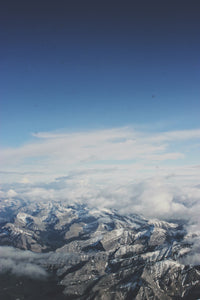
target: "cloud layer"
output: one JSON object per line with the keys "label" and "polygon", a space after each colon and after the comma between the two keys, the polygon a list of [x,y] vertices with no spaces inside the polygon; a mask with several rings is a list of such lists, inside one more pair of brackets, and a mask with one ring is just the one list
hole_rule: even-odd
{"label": "cloud layer", "polygon": [[38,259],[42,255],[34,253],[33,253],[29,251],[23,251],[9,247],[0,247],[0,273],[9,272],[10,272],[15,275],[23,276],[27,276],[33,278],[39,278],[41,279],[47,277],[47,273],[44,268],[36,264]]}
{"label": "cloud layer", "polygon": [[174,178],[181,177],[186,180],[186,175],[194,182],[200,180],[200,170],[198,158],[198,154],[200,135],[200,129],[180,131],[160,132],[147,132],[135,130],[129,127],[91,131],[85,132],[65,133],[53,132],[47,133],[43,132],[33,134],[34,139],[27,143],[17,148],[0,149],[0,154],[2,168],[1,175],[3,182],[20,182],[24,183],[33,182],[49,181],[57,177],[66,176],[85,172],[87,178],[93,176],[98,181],[111,178],[111,181],[124,181],[158,175],[174,175]]}
{"label": "cloud layer", "polygon": [[198,213],[200,209],[200,164],[199,159],[200,129],[179,131],[157,132],[139,131],[129,127],[69,133],[51,132],[41,132],[33,135],[33,140],[17,148],[1,149],[2,167],[1,175],[3,184],[0,194],[4,199],[15,199],[20,198],[32,201],[64,201],[70,203],[77,202],[86,203],[91,206],[115,208],[124,213],[138,213],[151,218],[172,219],[185,219],[188,224],[188,231],[199,234],[200,224]]}

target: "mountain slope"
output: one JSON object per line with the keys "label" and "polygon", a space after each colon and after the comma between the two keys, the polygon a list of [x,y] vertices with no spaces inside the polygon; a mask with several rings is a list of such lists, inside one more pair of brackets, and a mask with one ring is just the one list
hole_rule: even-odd
{"label": "mountain slope", "polygon": [[[53,288],[44,282],[51,279],[54,284],[58,299],[135,299],[139,300],[150,299],[197,299],[200,295],[200,266],[184,265],[184,257],[193,251],[191,245],[184,239],[186,232],[181,224],[154,220],[149,220],[137,215],[122,216],[115,210],[89,208],[83,205],[69,205],[57,202],[31,203],[2,201],[0,215],[1,219],[0,234],[0,258],[2,266],[0,277],[5,279],[6,275],[13,283],[10,287],[4,288],[4,299],[17,299],[12,296],[13,284],[15,288],[20,277],[22,285],[27,282],[26,271],[28,277],[32,277],[32,285],[27,283],[30,289],[38,290],[32,286],[37,286],[38,277],[49,298]],[[19,299],[23,299],[23,289],[18,288]],[[37,295],[32,298],[31,293],[26,295],[26,299],[35,299]],[[34,271],[27,273],[27,263]],[[21,267],[22,273],[18,272]]]}

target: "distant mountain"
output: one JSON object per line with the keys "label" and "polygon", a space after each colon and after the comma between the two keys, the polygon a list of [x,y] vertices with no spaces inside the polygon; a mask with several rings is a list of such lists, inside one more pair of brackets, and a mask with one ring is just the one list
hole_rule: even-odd
{"label": "distant mountain", "polygon": [[0,206],[0,299],[78,299],[104,300],[119,299],[135,299],[139,300],[154,299],[198,299],[200,295],[200,266],[184,265],[184,259],[187,255],[192,253],[192,245],[184,240],[186,233],[182,224],[153,220],[149,220],[137,215],[122,215],[114,210],[89,208],[80,204],[69,205],[57,202],[29,203],[20,200],[10,201],[1,200]]}

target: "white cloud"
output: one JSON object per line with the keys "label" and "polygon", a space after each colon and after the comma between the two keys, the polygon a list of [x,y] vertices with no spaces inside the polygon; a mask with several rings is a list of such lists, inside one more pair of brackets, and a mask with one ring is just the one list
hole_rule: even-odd
{"label": "white cloud", "polygon": [[199,164],[199,161],[195,161],[191,152],[186,151],[186,147],[182,142],[186,143],[188,140],[191,147],[193,139],[195,144],[200,137],[200,130],[173,131],[160,133],[156,132],[151,133],[134,130],[128,127],[103,130],[97,130],[85,132],[64,133],[54,132],[41,132],[34,134],[35,140],[16,148],[1,149],[0,154],[4,171],[1,173],[3,182],[13,182],[15,181],[25,183],[39,181],[49,181],[56,177],[67,175],[71,172],[86,172],[92,169],[104,170],[115,167],[115,171],[111,172],[112,176],[117,177],[117,176],[131,179],[137,177],[139,173],[143,176],[155,175],[158,171],[158,167],[167,170],[166,163],[172,167],[170,172],[178,173],[183,166],[189,167],[188,161],[193,158],[193,164]]}
{"label": "white cloud", "polygon": [[193,129],[191,130],[181,130],[177,131],[163,132],[162,134],[158,134],[150,138],[152,139],[152,140],[161,142],[162,141],[170,141],[185,140],[200,139],[200,129]]}
{"label": "white cloud", "polygon": [[30,183],[30,181],[27,177],[23,177],[20,182],[26,184],[26,183]]}
{"label": "white cloud", "polygon": [[40,255],[26,251],[21,251],[17,249],[15,249],[11,247],[0,247],[0,273],[8,272],[9,271],[14,274],[16,275],[20,275],[27,276],[33,278],[43,278],[47,277],[47,273],[44,268],[43,268],[35,263],[34,264],[34,259],[39,259]]}
{"label": "white cloud", "polygon": [[151,132],[137,131],[128,127],[120,128],[67,133],[59,132],[40,132],[33,135],[35,140],[17,148],[1,149],[0,155],[4,169],[1,173],[3,182],[12,184],[6,191],[2,190],[4,196],[10,198],[17,196],[36,201],[59,200],[72,202],[77,201],[86,202],[90,205],[113,207],[125,212],[141,213],[149,217],[170,218],[184,218],[188,220],[191,226],[192,220],[199,226],[198,216],[199,208],[200,190],[198,186],[200,179],[199,156],[195,150],[200,138],[200,129],[164,132]]}
{"label": "white cloud", "polygon": [[17,196],[16,190],[15,192],[13,189],[9,189],[11,190],[8,190],[7,195],[8,198],[11,198]]}

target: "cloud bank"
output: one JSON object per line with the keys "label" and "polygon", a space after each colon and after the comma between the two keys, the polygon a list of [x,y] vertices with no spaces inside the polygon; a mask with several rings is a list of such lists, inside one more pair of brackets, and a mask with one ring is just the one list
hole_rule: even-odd
{"label": "cloud bank", "polygon": [[2,273],[9,272],[15,275],[20,276],[26,276],[30,278],[43,280],[48,279],[49,274],[44,267],[49,267],[49,265],[54,266],[60,266],[60,268],[67,266],[71,266],[80,262],[83,257],[79,254],[58,252],[36,253],[26,250],[20,250],[12,247],[6,246],[0,246],[0,274]]}
{"label": "cloud bank", "polygon": [[123,213],[137,213],[152,218],[158,218],[167,220],[174,219],[184,219],[187,223],[188,232],[199,235],[200,225],[199,215],[200,207],[200,163],[199,159],[200,129],[162,132],[152,132],[136,130],[129,127],[68,133],[64,132],[41,132],[34,134],[31,141],[17,148],[1,149],[0,154],[2,161],[2,170],[0,174],[3,182],[0,194],[2,198],[15,201],[18,197],[26,201],[64,201],[70,203],[79,202],[94,206],[114,208]]}
{"label": "cloud bank", "polygon": [[27,251],[23,251],[9,247],[0,247],[0,273],[10,272],[15,275],[22,276],[27,276],[31,278],[38,278],[43,279],[47,277],[47,273],[43,267],[36,264],[37,260],[41,255]]}

